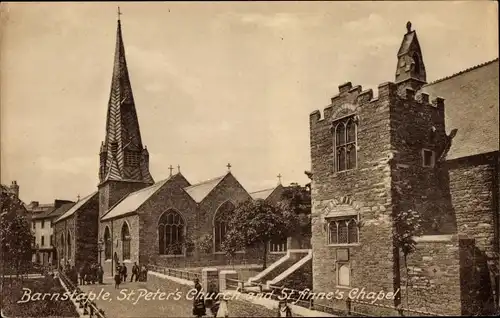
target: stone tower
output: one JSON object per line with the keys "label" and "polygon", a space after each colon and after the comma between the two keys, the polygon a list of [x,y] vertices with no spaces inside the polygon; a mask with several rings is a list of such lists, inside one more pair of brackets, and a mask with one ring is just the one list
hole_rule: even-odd
{"label": "stone tower", "polygon": [[109,208],[126,195],[154,183],[153,179],[149,171],[149,155],[146,147],[143,147],[135,105],[126,60],[121,28],[121,22],[118,17],[116,45],[110,96],[108,104],[105,139],[101,145],[100,151],[99,186],[100,200],[99,217],[107,212]]}

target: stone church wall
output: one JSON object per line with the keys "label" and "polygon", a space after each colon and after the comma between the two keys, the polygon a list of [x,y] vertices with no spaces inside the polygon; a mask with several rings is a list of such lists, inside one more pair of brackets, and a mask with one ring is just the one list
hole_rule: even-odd
{"label": "stone church wall", "polygon": [[[379,85],[378,99],[373,99],[372,90],[362,92],[361,86],[352,87],[350,82],[339,87],[340,94],[332,98],[332,104],[325,109],[323,118],[318,110],[310,115],[311,156],[313,177],[312,186],[312,237],[311,241],[313,250],[313,292],[332,292],[343,287],[337,287],[336,252],[340,248],[349,250],[350,279],[351,287],[365,288],[370,291],[394,291],[393,278],[394,267],[392,241],[392,227],[391,216],[392,212],[391,181],[389,162],[391,150],[390,143],[390,107],[395,97],[395,87],[389,83]],[[323,216],[330,211],[326,208],[332,201],[348,196],[352,208],[358,212],[362,223],[359,236],[359,243],[346,246],[327,246],[327,224]],[[358,164],[357,169],[339,172],[334,171],[333,129],[331,121],[354,112],[358,117]]]}
{"label": "stone church wall", "polygon": [[99,222],[98,218],[99,208],[99,196],[96,195],[84,204],[73,217],[75,220],[74,236],[76,240],[75,249],[75,260],[78,267],[83,263],[86,262],[91,263],[98,262],[98,251],[97,247],[98,237],[98,226]]}

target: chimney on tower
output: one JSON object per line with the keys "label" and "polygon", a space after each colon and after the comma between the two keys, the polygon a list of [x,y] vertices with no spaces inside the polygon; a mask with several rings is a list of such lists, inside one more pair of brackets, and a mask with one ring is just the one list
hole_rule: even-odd
{"label": "chimney on tower", "polygon": [[11,192],[12,193],[17,197],[15,198],[19,198],[19,187],[17,183],[17,181],[12,181],[12,182],[9,188]]}

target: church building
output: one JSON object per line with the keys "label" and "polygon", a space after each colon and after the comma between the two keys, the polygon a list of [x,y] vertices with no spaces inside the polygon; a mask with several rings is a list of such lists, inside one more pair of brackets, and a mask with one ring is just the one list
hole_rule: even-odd
{"label": "church building", "polygon": [[[499,66],[498,59],[476,66],[445,78],[428,83],[423,55],[416,33],[409,22],[400,47],[395,57],[395,81],[378,85],[378,96],[349,82],[339,86],[339,92],[322,112],[316,110],[309,116],[312,169],[312,216],[313,292],[344,291],[346,295],[355,288],[364,289],[365,295],[371,292],[395,293],[394,297],[376,302],[387,307],[352,302],[352,309],[386,315],[398,314],[396,307],[447,315],[471,315],[492,314],[499,302],[499,151]],[[414,250],[403,249],[406,236],[416,243]],[[345,301],[323,301],[345,308]],[[418,315],[415,311],[404,315]]]}
{"label": "church building", "polygon": [[[222,250],[221,245],[227,231],[227,216],[241,203],[247,200],[262,199],[277,203],[284,187],[280,185],[272,189],[249,194],[231,172],[229,163],[225,173],[217,177],[203,182],[192,184],[182,175],[179,165],[177,172],[170,166],[170,175],[167,179],[155,182],[149,170],[149,153],[141,138],[137,113],[126,61],[120,20],[118,20],[115,54],[110,96],[108,103],[105,138],[101,145],[99,155],[100,161],[98,189],[81,200],[56,220],[55,230],[56,244],[63,265],[68,263],[77,267],[82,266],[84,262],[98,262],[102,264],[106,275],[113,274],[117,265],[127,265],[129,272],[135,262],[141,265],[154,265],[168,267],[194,267],[233,264],[261,264],[263,248],[250,248],[237,252],[235,256],[229,258]],[[287,249],[286,240],[272,243],[272,248],[268,250],[268,259],[274,260],[284,255]],[[200,249],[196,243],[203,238],[211,241],[212,248],[208,251]]]}

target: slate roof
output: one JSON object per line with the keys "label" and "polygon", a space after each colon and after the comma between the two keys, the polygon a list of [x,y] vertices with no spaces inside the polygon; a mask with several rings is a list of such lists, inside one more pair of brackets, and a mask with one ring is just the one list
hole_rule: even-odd
{"label": "slate roof", "polygon": [[411,31],[411,32],[406,33],[403,38],[400,48],[398,52],[398,57],[402,55],[407,53],[414,39],[416,39],[416,33],[415,31]]}
{"label": "slate roof", "polygon": [[184,189],[193,199],[195,202],[200,203],[224,178],[227,174],[223,175],[225,176],[222,176],[201,182],[202,183],[195,184],[185,188]]}
{"label": "slate roof", "polygon": [[445,98],[445,123],[447,135],[453,129],[458,129],[446,158],[450,160],[499,150],[499,97],[498,93],[499,83],[499,63],[498,59],[481,64],[445,78],[438,80],[424,86],[421,90],[432,96]]}
{"label": "slate roof", "polygon": [[277,187],[273,187],[273,188],[266,189],[253,192],[249,193],[251,197],[255,200],[262,199],[264,200],[268,198],[274,191]]}
{"label": "slate roof", "polygon": [[67,218],[71,216],[77,212],[81,207],[99,193],[96,191],[85,197],[79,201],[75,203],[72,207],[61,215],[55,222],[58,222]]}
{"label": "slate roof", "polygon": [[129,213],[134,212],[165,184],[173,177],[170,177],[166,179],[158,182],[153,185],[131,193],[125,197],[109,210],[100,220],[107,220],[121,216]]}

